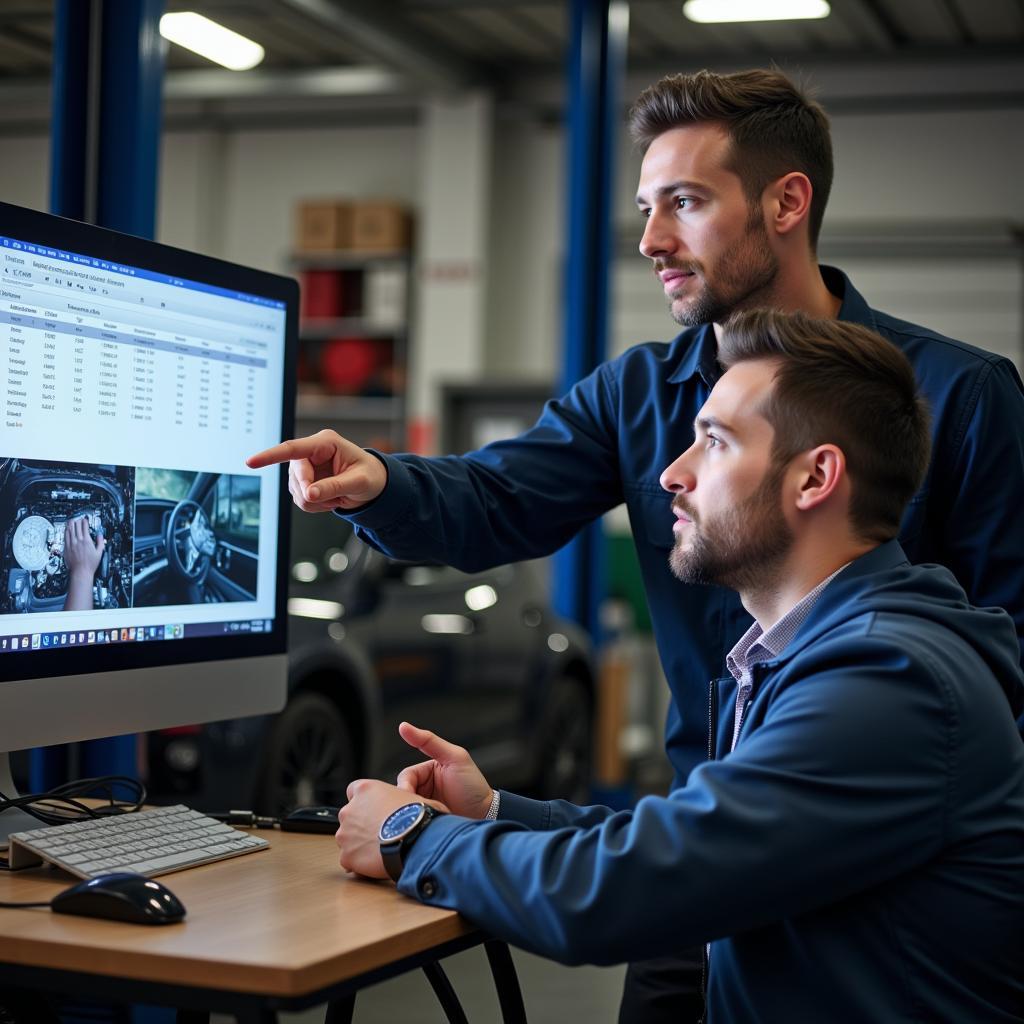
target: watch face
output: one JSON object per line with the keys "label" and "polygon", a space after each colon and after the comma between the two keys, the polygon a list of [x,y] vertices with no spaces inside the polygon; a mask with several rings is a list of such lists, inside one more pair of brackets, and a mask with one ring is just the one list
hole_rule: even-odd
{"label": "watch face", "polygon": [[382,842],[392,841],[399,838],[407,832],[410,828],[416,824],[425,812],[424,804],[416,802],[400,807],[385,819],[380,829],[379,837]]}

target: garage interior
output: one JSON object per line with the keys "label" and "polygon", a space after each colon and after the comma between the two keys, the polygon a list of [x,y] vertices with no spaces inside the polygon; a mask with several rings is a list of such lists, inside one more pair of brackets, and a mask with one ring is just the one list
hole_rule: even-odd
{"label": "garage interior", "polygon": [[[667,340],[678,333],[637,244],[642,229],[633,198],[641,157],[626,135],[624,111],[644,86],[671,72],[777,66],[809,86],[831,116],[837,173],[822,233],[820,261],[841,266],[875,307],[1008,357],[1024,370],[1024,4],[1021,0],[833,0],[827,19],[707,25],[685,19],[680,0],[616,0],[607,6],[615,52],[613,130],[604,147],[590,140],[590,165],[572,163],[573,146],[587,146],[580,105],[596,84],[572,78],[581,3],[545,0],[167,0],[167,12],[195,10],[260,44],[266,56],[252,71],[229,71],[166,41],[154,237],[166,244],[298,278],[303,287],[296,436],[327,427],[382,452],[459,453],[519,432],[582,371],[644,340]],[[610,512],[584,551],[534,565],[546,601],[596,634],[592,685],[616,687],[594,726],[591,782],[600,796],[627,805],[646,793],[664,792],[671,775],[660,742],[669,694],[657,660],[625,509]],[[52,0],[9,0],[0,12],[0,199],[36,210],[50,209],[52,99],[57,13]],[[615,1021],[624,968],[567,968],[516,953],[530,1021]],[[413,973],[360,996],[358,1020],[420,1022],[440,1019],[422,977]],[[495,1019],[495,998],[478,949],[445,965],[471,1020]],[[168,758],[169,791],[187,802],[202,742],[192,735],[150,738],[147,750]],[[574,168],[582,165],[604,182],[606,209],[598,242],[573,224]],[[575,270],[588,263],[608,280],[606,301],[594,301],[600,327],[573,324],[565,304]],[[314,538],[292,565],[296,586],[315,582],[331,558],[353,558],[346,545]],[[319,1021],[323,1011],[281,1015],[283,1021]],[[233,743],[230,722],[219,739]]]}

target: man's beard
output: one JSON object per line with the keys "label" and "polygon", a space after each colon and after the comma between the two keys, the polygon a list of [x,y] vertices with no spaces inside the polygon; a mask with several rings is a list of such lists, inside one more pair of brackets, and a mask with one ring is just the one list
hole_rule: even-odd
{"label": "man's beard", "polygon": [[[697,326],[708,323],[722,323],[734,312],[740,309],[770,304],[767,294],[778,272],[778,261],[770,248],[761,213],[758,209],[748,219],[745,235],[735,243],[721,256],[713,269],[715,280],[713,286],[703,275],[703,268],[698,264],[690,265],[682,264],[681,269],[692,269],[701,276],[702,286],[693,298],[679,300],[681,305],[670,297],[670,309],[673,319],[682,327]],[[670,268],[676,264],[670,262],[665,265]]]}
{"label": "man's beard", "polygon": [[671,571],[683,582],[722,585],[741,592],[752,589],[762,590],[776,583],[783,561],[793,545],[793,534],[781,510],[780,493],[785,466],[771,467],[756,491],[736,507],[703,522],[692,517],[692,511],[680,496],[672,503],[691,516],[690,537],[680,536],[669,556]]}

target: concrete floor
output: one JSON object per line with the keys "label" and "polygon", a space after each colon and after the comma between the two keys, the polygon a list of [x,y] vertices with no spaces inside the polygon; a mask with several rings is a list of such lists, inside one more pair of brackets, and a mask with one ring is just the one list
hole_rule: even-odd
{"label": "concrete floor", "polygon": [[[512,951],[530,1024],[563,1024],[567,1021],[585,1020],[590,1024],[615,1024],[625,968],[566,967],[520,951]],[[425,976],[417,970],[359,992],[352,1024],[444,1024],[445,1018]],[[446,959],[442,963],[471,1024],[500,1022],[500,1013],[485,953],[478,947]],[[279,1015],[280,1024],[322,1024],[325,1008],[319,1007],[299,1013]],[[232,1018],[214,1015],[210,1024],[233,1024]]]}

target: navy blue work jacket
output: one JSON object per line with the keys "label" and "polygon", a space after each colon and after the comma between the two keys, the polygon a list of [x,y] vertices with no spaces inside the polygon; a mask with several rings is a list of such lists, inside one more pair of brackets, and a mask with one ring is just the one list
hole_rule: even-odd
{"label": "navy blue work jacket", "polygon": [[[671,573],[667,561],[673,542],[670,496],[658,485],[661,472],[694,442],[693,421],[720,373],[714,329],[707,325],[686,330],[670,343],[642,343],[592,372],[560,400],[549,402],[536,425],[518,437],[457,457],[381,456],[390,473],[386,490],[373,502],[348,516],[364,541],[400,559],[432,559],[469,571],[549,554],[561,547],[583,526],[624,501],[627,505],[659,651],[672,696],[666,726],[666,746],[678,786],[706,755],[708,685],[724,668],[725,656],[751,621],[732,590],[680,583]],[[1010,361],[871,309],[841,271],[821,267],[826,286],[842,301],[839,318],[873,329],[901,348],[910,359],[933,414],[933,456],[924,484],[907,509],[899,539],[912,563],[936,562],[951,568],[973,605],[1008,609],[1024,639],[1024,385]]]}
{"label": "navy blue work jacket", "polygon": [[752,695],[736,745],[731,752],[735,680],[723,680],[717,709],[710,708],[720,749],[668,797],[646,797],[629,811],[530,800],[502,793],[499,821],[484,823],[449,814],[435,818],[407,852],[399,890],[434,905],[457,909],[494,936],[563,962],[605,964],[656,957],[710,940],[708,1024],[1018,1023],[1024,1016],[1024,752],[1009,705],[1023,687],[1017,637],[1005,611],[971,607],[948,569],[910,565],[894,540],[856,559],[830,582],[789,645],[775,658],[754,667]]}

